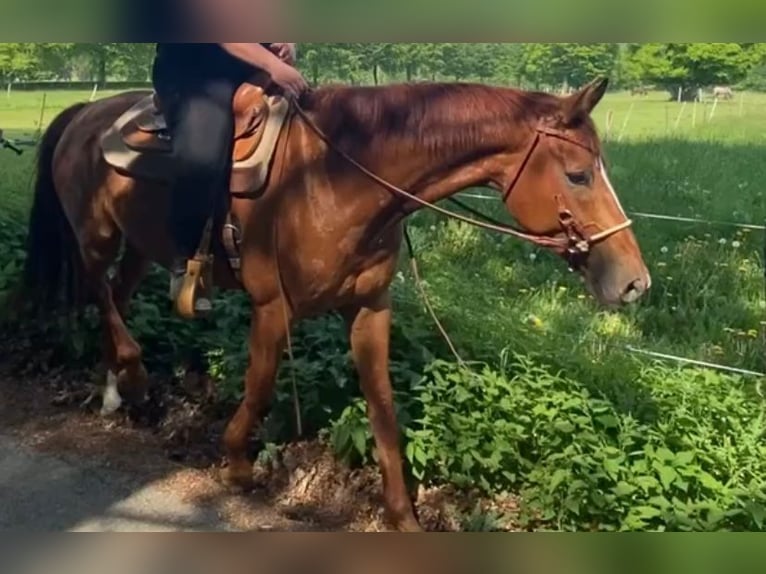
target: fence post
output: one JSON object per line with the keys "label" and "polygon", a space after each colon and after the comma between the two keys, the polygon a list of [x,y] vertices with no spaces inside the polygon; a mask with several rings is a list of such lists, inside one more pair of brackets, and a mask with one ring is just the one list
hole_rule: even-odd
{"label": "fence post", "polygon": [[606,122],[606,135],[605,139],[608,140],[610,137],[613,124],[614,116],[614,111],[611,109],[607,111]]}
{"label": "fence post", "polygon": [[692,129],[696,127],[697,109],[698,100],[695,99],[693,103],[692,125]]}
{"label": "fence post", "polygon": [[682,104],[681,108],[675,122],[674,126],[674,130],[677,130],[679,126],[681,118],[682,118],[687,103],[685,100]]}
{"label": "fence post", "polygon": [[708,121],[712,121],[718,104],[718,98],[715,98],[715,99],[712,106],[711,111],[708,118]]}
{"label": "fence post", "polygon": [[622,127],[621,131],[618,137],[618,142],[622,141],[623,138],[634,108],[635,106],[635,102],[632,102],[624,121]]}

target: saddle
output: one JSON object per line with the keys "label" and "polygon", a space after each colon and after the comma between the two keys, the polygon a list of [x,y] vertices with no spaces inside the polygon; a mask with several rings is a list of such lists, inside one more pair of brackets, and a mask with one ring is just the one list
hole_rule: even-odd
{"label": "saddle", "polygon": [[[289,102],[283,97],[266,95],[262,88],[250,83],[243,83],[235,93],[232,106],[235,127],[230,184],[230,192],[238,194],[252,194],[260,192],[267,182],[277,141],[288,118]],[[175,167],[172,153],[173,144],[162,109],[162,104],[156,93],[149,93],[119,117],[102,136],[101,145],[104,159],[110,166],[128,175],[168,183],[172,182],[175,174]]]}

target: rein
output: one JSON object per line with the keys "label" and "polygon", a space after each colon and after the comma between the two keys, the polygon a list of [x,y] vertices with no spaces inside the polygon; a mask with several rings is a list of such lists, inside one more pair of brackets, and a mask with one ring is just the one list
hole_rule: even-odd
{"label": "rein", "polygon": [[[405,198],[449,218],[460,221],[479,228],[515,237],[545,248],[550,248],[565,256],[572,266],[576,266],[578,260],[588,255],[592,246],[632,226],[632,221],[629,220],[589,236],[584,228],[596,224],[581,225],[566,206],[562,197],[557,194],[556,199],[559,208],[558,219],[563,232],[555,236],[531,234],[509,225],[503,224],[486,216],[453,198],[446,198],[484,221],[463,216],[426,201],[409,192],[396,186],[373,173],[335,145],[314,122],[294,99],[294,109],[301,118],[329,148],[355,167],[362,173],[394,194]],[[524,172],[535,150],[544,137],[554,137],[575,145],[582,147],[595,154],[592,149],[556,130],[542,126],[537,126],[535,137],[518,170],[503,196],[503,202],[507,201]]]}

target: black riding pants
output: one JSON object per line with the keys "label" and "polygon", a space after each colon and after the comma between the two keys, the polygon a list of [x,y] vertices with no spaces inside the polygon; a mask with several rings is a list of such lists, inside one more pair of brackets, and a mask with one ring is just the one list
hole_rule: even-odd
{"label": "black riding pants", "polygon": [[199,70],[182,72],[167,66],[155,66],[154,81],[172,137],[177,170],[171,195],[170,229],[180,255],[191,258],[198,247],[206,220],[210,215],[221,216],[227,204],[234,131],[232,108],[233,97],[244,78],[240,73],[206,75]]}

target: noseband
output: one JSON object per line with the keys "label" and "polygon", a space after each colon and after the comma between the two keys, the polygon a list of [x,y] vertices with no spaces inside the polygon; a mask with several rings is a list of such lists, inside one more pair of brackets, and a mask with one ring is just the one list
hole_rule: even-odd
{"label": "noseband", "polygon": [[[329,139],[298,104],[293,99],[293,104],[297,113],[325,144],[364,174],[394,194],[404,198],[445,216],[487,230],[513,236],[544,248],[550,248],[564,257],[572,268],[578,268],[590,252],[593,246],[632,226],[632,221],[628,220],[592,235],[587,234],[586,227],[599,227],[594,223],[582,225],[567,207],[562,195],[555,195],[558,208],[558,220],[561,230],[556,236],[531,234],[511,226],[497,222],[453,199],[454,202],[485,221],[480,221],[463,216],[428,202],[386,181],[370,171],[336,146]],[[598,154],[590,147],[568,136],[561,131],[540,125],[535,128],[535,137],[519,168],[503,196],[503,203],[507,201],[524,172],[534,152],[542,140],[547,137],[553,137],[585,149],[595,156]]]}

